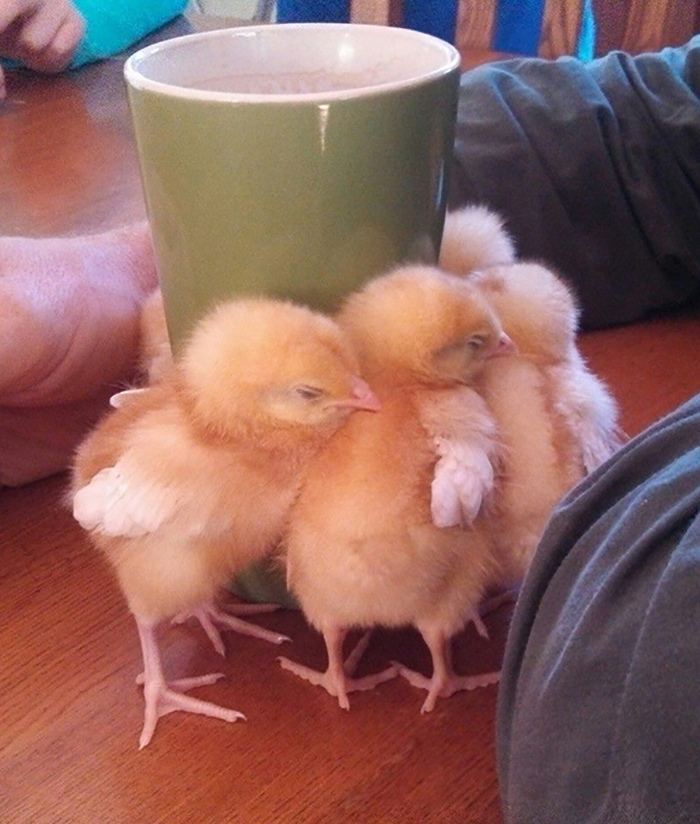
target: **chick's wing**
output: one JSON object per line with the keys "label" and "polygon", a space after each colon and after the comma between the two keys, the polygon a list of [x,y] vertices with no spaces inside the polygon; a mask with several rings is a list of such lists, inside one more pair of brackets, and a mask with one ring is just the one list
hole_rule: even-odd
{"label": "chick's wing", "polygon": [[91,435],[79,449],[74,482],[73,514],[83,528],[96,534],[111,537],[138,538],[168,526],[189,537],[201,534],[214,519],[217,524],[225,515],[217,515],[222,476],[222,451],[199,441],[193,436],[182,412],[174,403],[154,403],[155,390],[149,390],[141,396],[130,400]]}
{"label": "chick's wing", "polygon": [[470,388],[462,387],[446,391],[423,393],[419,403],[419,415],[424,428],[432,440],[437,458],[431,489],[431,514],[434,525],[440,528],[469,525],[476,517],[486,497],[493,491],[499,457],[499,446],[495,422],[482,398]]}
{"label": "chick's wing", "polygon": [[73,515],[84,529],[111,537],[138,537],[154,532],[175,513],[178,501],[172,490],[163,485],[146,481],[135,473],[124,460],[114,466],[106,468],[97,473],[88,484],[75,494],[73,502]]}

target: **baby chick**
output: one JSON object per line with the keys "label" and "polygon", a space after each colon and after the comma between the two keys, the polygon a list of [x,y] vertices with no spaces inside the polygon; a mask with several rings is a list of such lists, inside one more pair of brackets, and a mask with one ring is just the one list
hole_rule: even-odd
{"label": "baby chick", "polygon": [[446,216],[440,250],[440,267],[455,274],[466,275],[475,270],[515,262],[516,256],[514,243],[504,228],[504,220],[485,206],[469,205],[457,210],[448,212]]}
{"label": "baby chick", "polygon": [[216,643],[216,622],[278,641],[285,638],[245,624],[214,608],[216,593],[234,574],[265,555],[277,544],[306,464],[355,409],[377,409],[378,401],[358,375],[358,364],[354,353],[334,321],[306,309],[278,301],[250,299],[223,304],[200,321],[174,368],[163,380],[116,409],[95,429],[78,450],[73,473],[73,513],[111,565],[137,623],[144,661],[145,720],[139,746],[150,742],[159,717],[177,709],[234,722],[241,714],[185,695],[185,690],[217,679],[218,674],[169,683],[165,682],[155,630],[163,621],[184,614],[196,614]]}
{"label": "baby chick", "polygon": [[172,367],[173,361],[161,289],[156,289],[148,297],[142,306],[139,320],[140,334],[139,351],[140,349],[139,364],[140,370],[150,385],[163,379]]}
{"label": "baby chick", "polygon": [[554,371],[558,392],[557,405],[578,432],[584,469],[588,474],[606,460],[620,445],[622,437],[617,425],[617,405],[603,382],[589,370],[576,345],[579,312],[574,295],[562,279],[544,266],[524,263],[511,267],[506,264],[516,263],[514,246],[499,216],[482,206],[468,206],[447,214],[439,264],[447,271],[471,277],[471,282],[479,284],[498,313],[504,327],[517,345],[520,355],[543,366],[559,365]]}
{"label": "baby chick", "polygon": [[578,311],[571,289],[546,267],[533,263],[507,263],[471,270],[476,259],[474,249],[482,248],[489,230],[497,259],[510,240],[499,226],[499,218],[489,221],[482,210],[468,208],[451,216],[445,226],[445,242],[450,256],[440,261],[467,279],[489,301],[518,350],[517,356],[499,360],[482,373],[478,386],[497,422],[506,451],[504,474],[498,497],[499,518],[495,521],[494,534],[499,536],[505,567],[504,585],[517,585],[523,577],[550,512],[559,499],[585,475],[609,457],[622,443],[617,424],[617,405],[604,384],[587,367],[576,346]]}
{"label": "baby chick", "polygon": [[342,644],[348,629],[413,625],[420,631],[433,656],[433,675],[430,680],[400,667],[398,671],[429,691],[422,711],[431,711],[438,696],[496,681],[497,674],[457,679],[450,664],[450,638],[471,619],[480,626],[476,607],[498,571],[487,534],[476,524],[469,526],[492,491],[499,455],[496,427],[482,399],[468,387],[493,356],[512,348],[489,305],[470,287],[429,267],[407,267],[377,279],[347,300],[337,319],[359,352],[361,371],[377,392],[382,408],[376,416],[354,416],[313,459],[292,513],[285,540],[288,581],[310,623],[324,635],[329,668],[323,673],[281,658],[282,666],[330,692],[348,709],[348,691],[371,688],[398,673],[396,667],[359,679],[349,679],[342,662]]}
{"label": "baby chick", "polygon": [[111,396],[110,405],[114,408],[118,408],[131,401],[131,399],[146,392],[148,387],[163,380],[173,369],[173,359],[161,290],[157,288],[148,295],[141,308],[139,318],[139,349],[137,366],[139,374],[139,386],[123,389]]}
{"label": "baby chick", "polygon": [[575,459],[583,473],[590,473],[611,456],[621,443],[621,435],[617,425],[618,411],[616,402],[602,380],[591,372],[576,345],[576,338],[579,312],[572,291],[558,276],[544,266],[532,263],[519,263],[514,265],[496,267],[473,274],[470,280],[482,290],[496,310],[517,346],[521,357],[540,367],[549,380],[556,409],[566,420],[575,440]]}

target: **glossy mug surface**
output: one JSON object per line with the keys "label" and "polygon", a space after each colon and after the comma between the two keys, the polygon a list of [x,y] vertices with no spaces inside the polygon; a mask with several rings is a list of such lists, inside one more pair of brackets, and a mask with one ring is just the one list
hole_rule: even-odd
{"label": "glossy mug surface", "polygon": [[283,297],[332,312],[346,294],[368,278],[399,262],[436,260],[443,225],[448,171],[454,135],[459,68],[458,51],[437,38],[404,29],[348,24],[282,24],[204,32],[158,43],[132,55],[125,70],[147,206],[172,342],[176,350],[196,319],[219,299],[238,294],[260,294]]}
{"label": "glossy mug surface", "polygon": [[[196,320],[219,300],[242,293],[286,298],[329,311],[336,309],[343,297],[370,277],[400,262],[437,260],[445,213],[447,181],[454,137],[460,56],[451,45],[428,35],[393,27],[332,24],[303,24],[245,27],[190,35],[151,45],[128,58],[125,71],[147,206],[171,342],[177,352]],[[277,571],[263,564],[238,579],[235,591],[245,598],[293,604]]]}

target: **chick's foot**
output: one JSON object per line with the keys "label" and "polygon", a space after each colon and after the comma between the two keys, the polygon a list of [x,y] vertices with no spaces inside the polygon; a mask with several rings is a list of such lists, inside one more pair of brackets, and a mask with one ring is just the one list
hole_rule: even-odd
{"label": "chick's foot", "polygon": [[378,673],[360,678],[348,678],[344,670],[338,671],[330,669],[322,672],[292,661],[284,657],[279,657],[278,660],[283,668],[293,673],[316,686],[321,686],[331,695],[338,698],[339,705],[343,709],[349,709],[349,702],[347,694],[354,691],[367,691],[373,689],[380,684],[394,678],[398,675],[398,668],[394,665]]}
{"label": "chick's foot", "polygon": [[148,745],[152,738],[160,718],[174,711],[180,711],[207,716],[230,722],[246,717],[239,712],[183,694],[187,690],[214,683],[224,676],[221,672],[175,680],[169,683],[164,678],[158,645],[155,635],[155,627],[137,619],[144,662],[144,672],[135,680],[143,685],[145,702],[144,723],[139,742],[139,750]]}
{"label": "chick's foot", "polygon": [[288,636],[268,630],[236,617],[235,613],[248,615],[265,613],[276,610],[279,606],[272,604],[257,604],[227,605],[226,612],[212,603],[206,603],[190,613],[183,613],[173,618],[173,623],[183,623],[191,618],[197,618],[215,649],[220,655],[225,656],[225,649],[220,629],[231,630],[277,644],[291,640]]}
{"label": "chick's foot", "polygon": [[[174,711],[182,711],[211,717],[230,722],[246,718],[242,713],[185,695],[184,693],[171,688],[163,682],[152,681],[144,685],[145,711],[144,724],[139,743],[140,750],[150,742],[156,727],[158,719]],[[204,676],[200,679],[182,679],[186,681],[206,683],[212,683],[206,680],[209,676]],[[197,686],[202,685],[194,683],[189,686]]]}
{"label": "chick's foot", "polygon": [[446,698],[460,691],[468,691],[498,683],[501,671],[472,676],[442,675],[429,678],[418,672],[396,663],[397,673],[407,680],[411,685],[428,691],[428,695],[421,709],[421,713],[426,713],[433,710],[438,697]]}

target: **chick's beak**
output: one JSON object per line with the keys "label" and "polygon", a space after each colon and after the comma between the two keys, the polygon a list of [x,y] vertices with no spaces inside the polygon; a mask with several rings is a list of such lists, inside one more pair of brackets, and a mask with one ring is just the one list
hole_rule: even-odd
{"label": "chick's beak", "polygon": [[502,332],[499,337],[496,348],[491,355],[495,356],[514,355],[519,353],[516,345],[510,337],[504,332]]}
{"label": "chick's beak", "polygon": [[365,381],[357,377],[353,376],[351,379],[351,397],[339,401],[335,401],[333,405],[339,407],[361,409],[371,411],[378,411],[381,406],[380,401]]}

